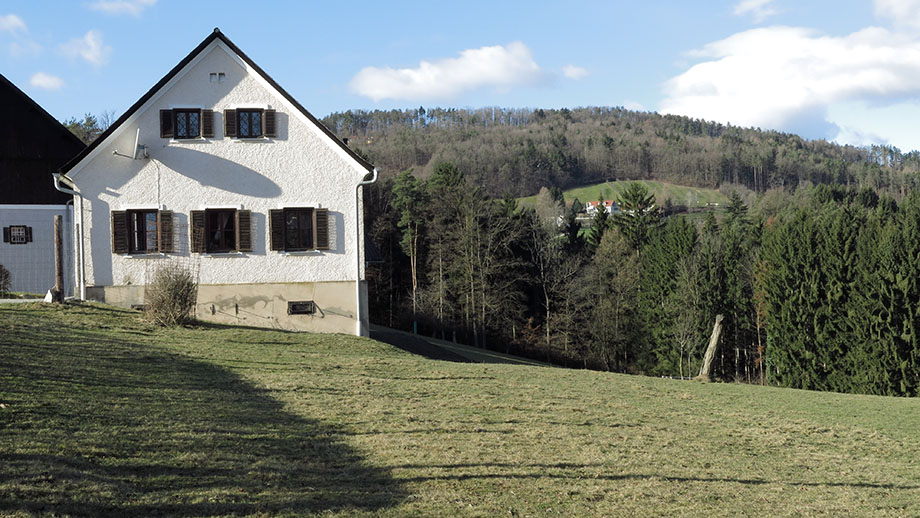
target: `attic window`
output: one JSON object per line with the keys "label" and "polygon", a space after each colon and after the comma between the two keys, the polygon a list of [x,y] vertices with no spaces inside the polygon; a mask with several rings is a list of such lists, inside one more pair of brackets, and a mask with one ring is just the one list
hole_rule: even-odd
{"label": "attic window", "polygon": [[272,109],[241,108],[239,109],[225,110],[224,114],[225,130],[225,136],[243,139],[267,137],[272,138],[276,137],[277,128],[276,121],[276,112]]}
{"label": "attic window", "polygon": [[213,72],[209,74],[209,79],[211,83],[223,83],[225,80],[225,73],[222,72],[216,73]]}
{"label": "attic window", "polygon": [[213,111],[209,110],[182,108],[182,109],[160,110],[160,128],[161,138],[172,138],[178,140],[182,139],[213,138]]}

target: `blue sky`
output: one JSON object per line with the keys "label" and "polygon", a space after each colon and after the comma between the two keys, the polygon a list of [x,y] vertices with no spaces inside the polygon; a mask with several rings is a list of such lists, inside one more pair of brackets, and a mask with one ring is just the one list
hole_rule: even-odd
{"label": "blue sky", "polygon": [[217,26],[317,117],[349,109],[487,106],[549,108],[605,105],[686,115],[732,124],[781,130],[851,144],[885,143],[907,151],[920,147],[920,0],[745,0],[693,2],[684,0],[610,1],[516,1],[268,2],[145,0],[3,1],[0,5],[0,71],[59,120],[110,111],[121,114]]}

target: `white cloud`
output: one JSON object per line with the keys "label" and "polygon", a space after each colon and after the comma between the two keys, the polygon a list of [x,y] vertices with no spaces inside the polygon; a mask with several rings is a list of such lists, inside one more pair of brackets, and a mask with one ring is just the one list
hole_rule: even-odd
{"label": "white cloud", "polygon": [[59,90],[64,87],[64,81],[60,78],[43,72],[39,72],[30,77],[30,83],[32,86],[46,90],[50,90],[54,91]]}
{"label": "white cloud", "polygon": [[878,17],[891,19],[895,25],[913,28],[920,28],[920,0],[875,0],[875,13]]}
{"label": "white cloud", "polygon": [[562,71],[564,76],[570,79],[577,80],[583,79],[589,75],[589,71],[587,69],[570,64],[563,67]]}
{"label": "white cloud", "polygon": [[97,68],[107,63],[112,51],[112,48],[103,44],[101,33],[95,30],[89,30],[83,38],[75,38],[60,46],[65,55],[72,57],[78,57],[83,59],[92,65]]}
{"label": "white cloud", "polygon": [[31,40],[24,40],[20,41],[14,41],[9,44],[9,55],[16,58],[27,56],[36,56],[40,54],[43,49],[41,45]]}
{"label": "white cloud", "polygon": [[504,91],[514,86],[532,84],[540,81],[543,76],[539,66],[535,63],[529,49],[522,42],[514,42],[504,46],[491,46],[465,50],[456,58],[445,58],[433,62],[423,61],[415,68],[389,68],[367,67],[359,71],[350,82],[349,87],[353,92],[377,101],[384,99],[421,100],[445,100],[454,98],[463,93],[481,87],[493,87]]}
{"label": "white cloud", "polygon": [[18,16],[14,14],[10,14],[6,15],[0,15],[0,32],[18,33],[19,31],[26,32],[27,28],[25,22]]}
{"label": "white cloud", "polygon": [[744,16],[751,15],[755,23],[761,23],[767,18],[778,13],[776,9],[770,5],[775,0],[742,0],[734,6],[733,13],[737,16]]}
{"label": "white cloud", "polygon": [[113,15],[121,15],[125,14],[138,17],[142,14],[143,10],[156,4],[156,0],[100,0],[91,3],[88,7],[91,9]]}
{"label": "white cloud", "polygon": [[660,111],[739,125],[803,132],[807,138],[834,137],[830,133],[839,129],[827,120],[828,107],[835,103],[857,100],[883,105],[891,104],[906,97],[920,95],[920,39],[873,26],[842,37],[825,36],[808,29],[789,27],[770,27],[746,31],[709,44],[693,55],[706,59],[665,83],[666,98],[661,102]]}

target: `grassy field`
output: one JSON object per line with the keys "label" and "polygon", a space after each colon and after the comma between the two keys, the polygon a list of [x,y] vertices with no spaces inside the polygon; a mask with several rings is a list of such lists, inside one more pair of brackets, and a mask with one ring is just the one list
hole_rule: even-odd
{"label": "grassy field", "polygon": [[315,335],[209,325],[170,330],[152,328],[135,313],[98,305],[49,306],[34,303],[0,305],[0,515],[5,516],[599,516],[920,516],[920,403],[916,400],[819,393],[740,385],[708,384],[519,365],[473,364],[426,360],[377,342],[343,335]]}
{"label": "grassy field", "polygon": [[[683,186],[654,181],[638,181],[653,193],[659,205],[663,205],[665,199],[670,198],[674,205],[684,205],[690,208],[704,207],[711,203],[717,203],[722,207],[727,201],[727,197],[715,189],[706,189]],[[571,203],[576,198],[583,204],[589,201],[597,201],[601,195],[606,199],[616,200],[630,182],[626,181],[615,181],[586,186],[564,191],[564,196],[567,203]],[[518,200],[522,205],[532,207],[536,199],[536,195]]]}

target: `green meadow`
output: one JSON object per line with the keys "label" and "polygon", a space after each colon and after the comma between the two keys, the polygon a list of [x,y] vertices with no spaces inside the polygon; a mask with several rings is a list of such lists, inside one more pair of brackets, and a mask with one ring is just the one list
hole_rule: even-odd
{"label": "green meadow", "polygon": [[[717,204],[723,207],[727,201],[727,197],[717,190],[689,187],[655,181],[637,181],[651,192],[660,206],[669,198],[674,205],[683,205],[689,208],[697,208],[706,207],[710,204]],[[565,203],[570,203],[577,198],[583,204],[589,201],[596,201],[600,198],[616,200],[631,181],[613,181],[580,187],[564,191]],[[519,199],[523,206],[532,207],[536,199],[536,195]]]}
{"label": "green meadow", "polygon": [[738,384],[712,384],[523,365],[460,363],[425,359],[370,339],[202,324],[176,329],[154,328],[134,312],[101,305],[48,305],[34,303],[0,305],[0,516],[534,516],[920,516],[920,402],[914,399],[820,393]]}

